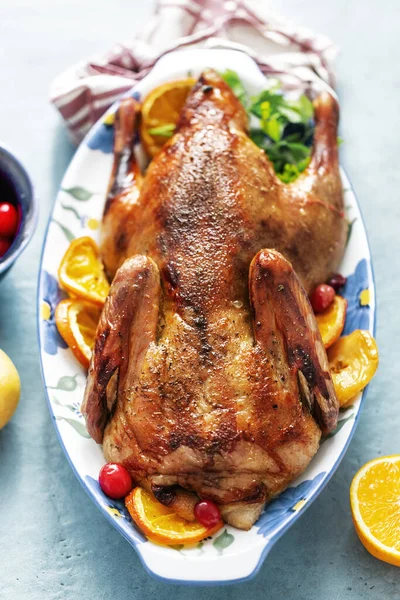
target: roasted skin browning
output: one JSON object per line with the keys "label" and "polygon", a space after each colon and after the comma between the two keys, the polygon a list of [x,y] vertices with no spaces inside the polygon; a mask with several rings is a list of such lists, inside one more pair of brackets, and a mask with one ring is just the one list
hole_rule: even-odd
{"label": "roasted skin browning", "polygon": [[190,492],[217,502],[226,521],[245,530],[251,527],[269,499],[279,493],[304,470],[317,450],[321,437],[336,427],[338,408],[325,352],[307,294],[336,269],[343,252],[346,234],[336,143],[338,114],[337,102],[326,93],[315,100],[316,124],[313,153],[309,167],[293,184],[285,185],[277,178],[267,156],[248,139],[246,111],[215,71],[205,71],[187,99],[175,134],[151,164],[143,180],[134,161],[132,143],[139,106],[130,98],[122,102],[116,124],[115,162],[104,215],[101,250],[106,269],[113,282],[100,321],[82,409],[92,438],[102,444],[106,460],[123,463],[137,483],[153,491],[161,503],[190,506]]}

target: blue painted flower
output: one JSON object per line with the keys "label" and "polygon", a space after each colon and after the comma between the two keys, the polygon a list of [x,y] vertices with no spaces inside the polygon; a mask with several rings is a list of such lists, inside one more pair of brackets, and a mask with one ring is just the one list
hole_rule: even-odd
{"label": "blue painted flower", "polygon": [[[93,150],[99,150],[104,153],[109,154],[113,152],[114,130],[113,124],[115,115],[111,114],[107,116],[101,124],[96,125],[87,142],[88,147]],[[139,96],[138,92],[133,92],[131,96],[139,101]]]}
{"label": "blue painted flower", "polygon": [[57,329],[54,316],[56,306],[66,295],[59,287],[56,279],[45,270],[42,279],[42,291],[41,314],[41,329],[44,342],[44,348],[45,352],[51,355],[56,355],[59,347],[64,349],[68,347],[60,335]]}
{"label": "blue painted flower", "polygon": [[370,323],[370,293],[369,288],[368,265],[367,261],[364,257],[357,265],[355,272],[347,278],[347,281],[342,294],[348,301],[348,305],[345,325],[343,335],[347,335],[357,329],[369,329]]}
{"label": "blue painted flower", "polygon": [[313,490],[317,488],[326,473],[322,472],[311,480],[305,480],[297,486],[288,488],[280,494],[277,498],[267,505],[266,509],[254,526],[258,528],[258,533],[266,537],[270,536],[278,528],[285,524],[290,520],[294,513],[301,509],[312,494]]}
{"label": "blue painted flower", "polygon": [[83,416],[81,412],[81,403],[80,401],[76,401],[71,403],[71,409],[79,419],[83,419]]}
{"label": "blue painted flower", "polygon": [[102,123],[97,126],[88,140],[87,145],[93,150],[99,150],[107,154],[112,153],[113,149],[113,126],[103,123]]}
{"label": "blue painted flower", "polygon": [[133,541],[135,545],[138,543],[147,542],[147,539],[132,521],[128,511],[125,506],[123,500],[117,500],[111,499],[104,494],[101,489],[97,480],[88,475],[84,477],[86,485],[100,506],[106,510],[113,518],[117,519],[119,528]]}

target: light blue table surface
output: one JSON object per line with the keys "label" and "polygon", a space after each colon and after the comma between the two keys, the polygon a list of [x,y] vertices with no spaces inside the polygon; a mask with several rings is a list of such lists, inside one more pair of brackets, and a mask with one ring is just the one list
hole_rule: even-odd
{"label": "light blue table surface", "polygon": [[82,58],[110,47],[115,41],[127,39],[142,27],[152,10],[152,2],[132,0],[68,0],[0,0],[0,138],[23,159],[35,183],[41,211],[39,228],[28,250],[0,284],[0,346],[13,358],[22,378],[22,394],[19,409],[9,425],[0,432],[0,598],[4,600],[25,599],[145,600],[173,597],[180,600],[263,598],[273,600],[400,599],[400,570],[373,559],[360,544],[352,526],[348,498],[350,481],[359,467],[376,456],[400,452],[399,366],[400,230],[400,128],[399,123],[400,95],[400,12],[397,0],[338,0],[327,3],[314,0],[274,0],[273,7],[291,16],[294,20],[331,36],[342,49],[338,64],[338,88],[342,105],[342,158],[362,206],[371,243],[378,293],[377,335],[382,363],[370,389],[355,437],[339,469],[323,493],[271,551],[257,577],[250,582],[224,588],[189,588],[157,583],[146,574],[134,552],[93,505],[74,476],[62,452],[51,421],[43,393],[36,336],[35,294],[40,251],[47,219],[62,176],[74,152],[59,117],[47,101],[50,82],[60,71]]}

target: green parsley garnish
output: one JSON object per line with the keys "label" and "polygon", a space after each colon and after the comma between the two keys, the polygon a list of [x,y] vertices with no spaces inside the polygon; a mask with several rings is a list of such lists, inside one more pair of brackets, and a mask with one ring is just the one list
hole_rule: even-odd
{"label": "green parsley garnish", "polygon": [[303,94],[297,100],[286,99],[280,90],[280,84],[274,81],[270,87],[254,97],[248,98],[243,84],[235,71],[228,70],[221,74],[223,78],[230,86],[234,93],[243,104],[252,122],[257,124],[250,129],[250,136],[254,143],[265,151],[271,161],[278,176],[283,182],[288,183],[294,181],[307,166],[310,160],[313,129],[312,121],[314,113],[312,102]]}

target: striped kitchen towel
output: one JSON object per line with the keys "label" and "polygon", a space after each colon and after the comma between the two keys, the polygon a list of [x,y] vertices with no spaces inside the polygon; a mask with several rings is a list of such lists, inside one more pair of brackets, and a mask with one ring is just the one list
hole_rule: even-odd
{"label": "striped kitchen towel", "polygon": [[254,58],[263,72],[280,78],[284,87],[308,92],[314,87],[324,85],[334,86],[333,61],[338,50],[326,36],[318,35],[275,14],[269,9],[266,0],[158,0],[154,15],[140,36],[128,43],[118,45],[105,54],[77,64],[58,76],[51,86],[50,98],[63,117],[74,141],[78,143],[97,120],[117,98],[147,74],[159,57],[171,51],[189,47],[228,48],[243,50]]}

